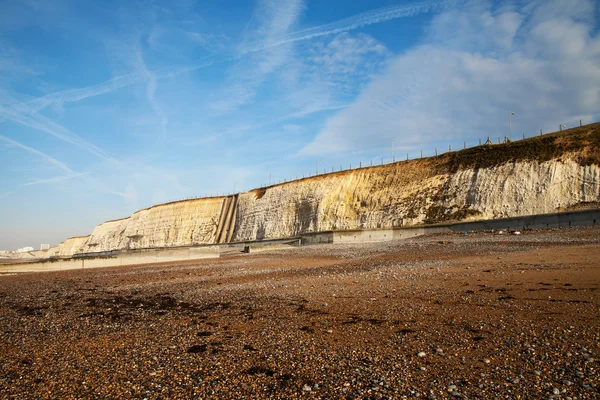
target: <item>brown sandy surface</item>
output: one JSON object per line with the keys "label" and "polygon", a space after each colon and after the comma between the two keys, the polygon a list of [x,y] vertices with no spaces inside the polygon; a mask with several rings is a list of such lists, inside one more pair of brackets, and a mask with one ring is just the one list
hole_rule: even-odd
{"label": "brown sandy surface", "polygon": [[600,398],[599,358],[600,354],[600,228],[586,228],[524,232],[520,236],[485,233],[433,235],[397,242],[355,245],[324,245],[165,265],[0,276],[0,398],[447,398],[530,398],[585,399]]}

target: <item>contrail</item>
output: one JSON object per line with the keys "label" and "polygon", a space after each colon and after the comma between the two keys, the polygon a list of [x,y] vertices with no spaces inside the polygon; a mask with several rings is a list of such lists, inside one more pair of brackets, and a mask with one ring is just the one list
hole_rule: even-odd
{"label": "contrail", "polygon": [[[45,153],[2,135],[0,135],[0,140],[20,148],[37,155],[45,160],[61,169],[67,173],[67,177],[58,177],[47,179],[42,179],[28,183],[22,184],[19,186],[27,186],[42,183],[48,183],[60,180],[69,179],[77,177],[81,177],[91,182],[104,191],[118,196],[125,197],[124,194],[113,190],[102,182],[92,177],[89,172],[84,173],[80,173],[73,170],[65,164]],[[15,192],[13,189],[12,191],[6,192],[0,194],[0,199],[9,195]]]}
{"label": "contrail", "polygon": [[138,73],[131,73],[133,74],[122,75],[96,85],[84,88],[70,89],[54,93],[35,99],[28,103],[34,112],[40,111],[41,110],[56,102],[76,102],[91,97],[111,92],[134,84],[143,80],[143,76]]}
{"label": "contrail", "polygon": [[23,149],[39,156],[47,161],[52,164],[53,164],[69,174],[78,174],[70,168],[65,164],[44,153],[40,151],[25,145],[17,141],[11,139],[0,134],[0,139],[12,145]]}
{"label": "contrail", "polygon": [[29,186],[41,184],[44,184],[60,182],[83,176],[89,175],[89,171],[84,173],[80,173],[51,177],[53,178],[40,179],[26,183],[20,185],[22,186]]}
{"label": "contrail", "polygon": [[20,124],[49,134],[63,141],[74,145],[84,149],[96,155],[109,161],[116,161],[113,157],[101,149],[60,125],[37,113],[32,110],[26,105],[22,103],[14,106],[8,109],[0,110],[0,116]]}
{"label": "contrail", "polygon": [[291,33],[278,40],[266,44],[257,45],[246,50],[246,53],[254,52],[262,50],[266,48],[274,47],[293,42],[303,41],[317,37],[335,34],[356,29],[370,25],[384,22],[399,18],[410,17],[425,13],[432,12],[447,5],[450,0],[428,0],[409,4],[383,7],[364,12],[338,21]]}
{"label": "contrail", "polygon": [[[34,99],[27,103],[33,112],[38,112],[55,103],[61,103],[76,102],[88,98],[108,93],[139,83],[146,81],[147,76],[139,72],[122,75],[92,86],[81,88],[70,89],[57,92]],[[214,63],[209,61],[205,63],[176,68],[162,68],[153,72],[157,79],[162,79],[172,77],[179,74],[193,71],[207,67]]]}

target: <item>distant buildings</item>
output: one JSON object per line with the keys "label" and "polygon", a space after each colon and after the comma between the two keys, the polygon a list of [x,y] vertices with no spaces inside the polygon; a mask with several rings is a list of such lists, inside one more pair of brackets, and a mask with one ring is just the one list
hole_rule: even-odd
{"label": "distant buildings", "polygon": [[23,253],[27,252],[34,251],[34,248],[32,247],[25,247],[15,250],[15,253]]}

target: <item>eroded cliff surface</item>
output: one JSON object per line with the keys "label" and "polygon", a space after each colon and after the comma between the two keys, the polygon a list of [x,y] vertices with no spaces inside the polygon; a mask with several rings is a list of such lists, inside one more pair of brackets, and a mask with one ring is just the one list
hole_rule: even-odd
{"label": "eroded cliff surface", "polygon": [[[441,192],[443,199],[440,203],[440,212],[445,213],[449,210],[459,211],[463,206],[474,212],[478,219],[489,219],[556,212],[583,203],[596,202],[600,200],[600,169],[598,165],[582,166],[567,156],[562,159],[540,163],[532,161],[507,163],[496,167],[481,169],[468,169],[459,171],[448,179]],[[443,218],[433,206],[430,210],[430,216],[434,221]]]}
{"label": "eroded cliff surface", "polygon": [[256,240],[296,236],[303,233],[336,229],[370,228],[413,225],[427,223],[508,217],[554,212],[581,204],[600,202],[600,123],[565,132],[501,145],[482,146],[429,158],[327,174],[242,193],[237,196],[199,199],[160,205],[136,212],[130,217],[98,225],[89,237],[68,239],[57,248],[59,256],[80,252],[97,252],[115,250],[207,244],[226,241]]}

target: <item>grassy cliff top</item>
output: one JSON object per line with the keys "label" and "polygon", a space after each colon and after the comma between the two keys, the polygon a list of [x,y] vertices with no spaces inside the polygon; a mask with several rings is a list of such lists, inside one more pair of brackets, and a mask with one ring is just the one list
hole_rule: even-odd
{"label": "grassy cliff top", "polygon": [[557,159],[567,153],[573,154],[576,161],[583,165],[600,165],[600,123],[592,124],[522,140],[502,144],[484,145],[455,152],[447,153],[440,156],[442,163],[439,167],[446,172],[455,172],[460,169],[469,168],[488,168],[510,162],[526,160],[532,160],[542,162]]}

